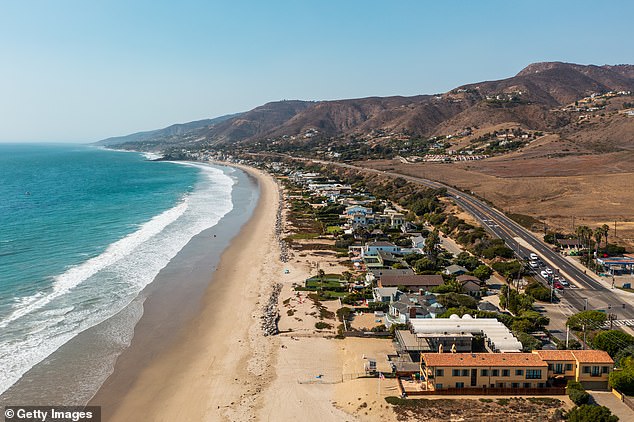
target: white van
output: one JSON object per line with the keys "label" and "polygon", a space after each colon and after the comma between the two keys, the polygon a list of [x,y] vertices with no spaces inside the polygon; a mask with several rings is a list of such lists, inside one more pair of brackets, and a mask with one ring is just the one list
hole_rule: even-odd
{"label": "white van", "polygon": [[538,256],[534,253],[531,253],[529,256],[531,261],[536,261],[538,260]]}

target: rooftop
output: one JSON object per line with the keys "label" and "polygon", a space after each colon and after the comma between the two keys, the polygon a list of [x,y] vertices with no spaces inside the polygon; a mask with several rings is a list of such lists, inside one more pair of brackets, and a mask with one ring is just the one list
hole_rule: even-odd
{"label": "rooftop", "polygon": [[443,277],[440,275],[382,275],[380,282],[382,286],[438,286],[444,283]]}
{"label": "rooftop", "polygon": [[538,355],[543,359],[548,360],[564,361],[562,360],[572,361],[576,360],[580,363],[608,363],[613,364],[614,362],[607,352],[599,350],[537,350],[532,352]]}
{"label": "rooftop", "polygon": [[522,348],[522,344],[517,340],[506,326],[494,318],[473,318],[469,314],[465,314],[461,319],[458,315],[453,315],[449,318],[441,318],[421,320],[410,319],[410,324],[413,330],[417,335],[421,334],[442,333],[481,333],[485,335],[490,346],[495,350],[502,352],[520,352]]}
{"label": "rooftop", "polygon": [[422,353],[422,358],[427,366],[436,367],[454,367],[458,366],[469,367],[547,367],[547,363],[541,359],[538,355],[531,353],[510,353],[506,354],[492,353]]}

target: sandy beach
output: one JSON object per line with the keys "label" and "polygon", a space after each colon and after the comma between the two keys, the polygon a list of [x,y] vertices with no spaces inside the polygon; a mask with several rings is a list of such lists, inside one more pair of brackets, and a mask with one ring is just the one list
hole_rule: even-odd
{"label": "sandy beach", "polygon": [[99,392],[91,403],[103,406],[104,419],[118,421],[143,420],[163,421],[186,420],[233,420],[248,419],[254,395],[261,386],[261,380],[269,379],[271,375],[267,373],[270,343],[262,335],[260,325],[261,308],[266,301],[272,285],[282,273],[278,246],[275,239],[274,228],[278,202],[277,186],[271,177],[254,170],[246,170],[259,181],[260,199],[253,215],[223,254],[210,286],[205,293],[201,310],[181,331],[172,345],[151,358],[148,364],[136,374],[126,377],[124,367],[115,367],[116,382]]}
{"label": "sandy beach", "polygon": [[[275,233],[279,196],[278,185],[271,176],[247,167],[240,167],[259,181],[260,198],[253,215],[223,253],[210,285],[205,292],[201,307],[170,344],[142,361],[124,357],[118,362],[113,375],[89,404],[101,405],[104,420],[115,421],[145,420],[158,421],[272,421],[305,420],[338,421],[371,420],[381,408],[383,417],[393,417],[381,397],[395,394],[387,382],[378,396],[376,380],[356,380],[363,371],[364,355],[377,357],[382,365],[391,347],[390,340],[334,339],[338,322],[332,316],[325,319],[333,328],[316,330],[315,323],[320,320],[319,306],[333,313],[341,306],[337,300],[317,304],[293,290],[293,283],[301,284],[313,272],[316,262],[332,271],[345,271],[336,258],[318,255],[292,254],[290,262],[281,263],[279,241]],[[281,316],[279,327],[282,332],[276,336],[263,336],[261,315],[276,282],[282,285],[278,306]],[[367,401],[374,410],[358,406]]]}

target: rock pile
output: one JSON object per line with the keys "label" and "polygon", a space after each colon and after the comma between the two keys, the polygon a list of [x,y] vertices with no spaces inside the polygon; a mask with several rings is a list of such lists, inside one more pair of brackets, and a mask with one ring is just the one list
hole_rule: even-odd
{"label": "rock pile", "polygon": [[279,333],[278,324],[280,316],[277,308],[279,295],[282,288],[282,283],[276,283],[273,287],[270,297],[263,311],[262,320],[262,327],[264,334],[264,336],[275,335]]}
{"label": "rock pile", "polygon": [[284,200],[282,190],[280,190],[279,199],[279,204],[276,217],[275,232],[276,237],[278,241],[280,249],[280,260],[285,263],[289,261],[289,255],[288,246],[285,240],[284,241],[281,237],[283,230],[283,217],[282,213],[284,206]]}

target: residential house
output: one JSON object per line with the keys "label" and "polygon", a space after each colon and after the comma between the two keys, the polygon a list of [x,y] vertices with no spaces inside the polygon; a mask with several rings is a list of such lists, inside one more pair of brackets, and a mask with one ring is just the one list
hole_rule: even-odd
{"label": "residential house", "polygon": [[422,382],[427,390],[436,391],[441,391],[448,388],[480,388],[484,390],[488,388],[547,388],[548,363],[533,353],[421,353],[421,370]]}
{"label": "residential house", "polygon": [[468,275],[460,275],[455,278],[462,286],[463,291],[471,296],[480,297],[482,293],[482,282],[476,277]]}
{"label": "residential house", "polygon": [[499,312],[499,308],[490,302],[486,301],[482,301],[478,303],[477,308],[478,310],[492,312]]}
{"label": "residential house", "polygon": [[374,287],[373,290],[373,298],[375,302],[380,302],[389,303],[395,301],[400,293],[396,287]]}
{"label": "residential house", "polygon": [[377,281],[383,276],[410,275],[415,275],[414,271],[410,268],[403,268],[399,269],[389,268],[368,268],[369,272],[366,275],[366,282],[371,283]]}
{"label": "residential house", "polygon": [[433,288],[439,286],[444,283],[443,277],[440,275],[417,275],[397,275],[393,276],[385,275],[381,276],[378,281],[379,286],[384,287],[392,287],[403,286],[409,290],[416,291],[429,291]]}
{"label": "residential house", "polygon": [[604,390],[608,388],[608,378],[614,367],[614,362],[607,352],[598,350],[536,350],[532,352],[548,363],[548,379],[551,384],[557,384],[565,386],[568,380],[572,380],[580,382],[587,389],[597,389]]}
{"label": "residential house", "polygon": [[377,241],[373,242],[367,243],[362,251],[362,256],[367,256],[365,255],[374,256],[378,255],[378,251],[384,251],[394,253],[399,253],[401,249],[400,247],[391,242],[383,241]]}
{"label": "residential house", "polygon": [[390,325],[394,323],[404,324],[415,318],[435,318],[445,311],[444,307],[436,301],[435,295],[431,294],[422,294],[418,293],[412,294],[407,294],[403,293],[398,296],[397,300],[390,303],[387,321]]}
{"label": "residential house", "polygon": [[417,232],[419,232],[419,227],[413,223],[408,221],[405,221],[401,226],[401,230],[403,233],[410,234]]}
{"label": "residential house", "polygon": [[446,267],[444,273],[448,275],[454,275],[456,276],[464,274],[468,272],[469,271],[465,268],[461,266],[454,264],[453,264]]}
{"label": "residential house", "polygon": [[421,236],[417,236],[415,237],[411,237],[410,239],[412,243],[412,248],[419,249],[423,249],[425,245],[426,239],[425,237]]}

